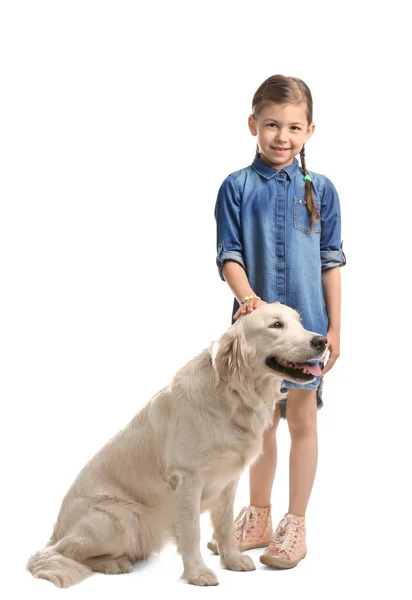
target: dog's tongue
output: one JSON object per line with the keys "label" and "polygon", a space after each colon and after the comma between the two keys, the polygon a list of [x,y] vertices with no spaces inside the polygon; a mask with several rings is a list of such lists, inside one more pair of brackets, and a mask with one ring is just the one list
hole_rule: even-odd
{"label": "dog's tongue", "polygon": [[302,369],[304,368],[309,371],[312,375],[317,376],[321,376],[321,370],[318,364],[316,363],[311,363],[307,362],[309,363],[296,363],[297,367]]}

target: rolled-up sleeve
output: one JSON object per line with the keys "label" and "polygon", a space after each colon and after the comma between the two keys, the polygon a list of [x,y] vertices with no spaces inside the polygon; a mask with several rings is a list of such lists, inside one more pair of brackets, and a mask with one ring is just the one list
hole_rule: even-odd
{"label": "rolled-up sleeve", "polygon": [[321,202],[321,236],[320,243],[321,265],[322,271],[334,267],[346,265],[346,258],[342,248],[341,231],[341,219],[339,198],[336,190],[332,182],[327,177]]}
{"label": "rolled-up sleeve", "polygon": [[229,175],[222,184],[218,193],[215,209],[215,216],[217,227],[217,254],[216,263],[218,267],[220,277],[224,281],[222,271],[223,265],[226,260],[231,260],[238,263],[246,270],[243,252],[240,209],[241,205],[240,195],[236,185],[236,181],[234,175]]}

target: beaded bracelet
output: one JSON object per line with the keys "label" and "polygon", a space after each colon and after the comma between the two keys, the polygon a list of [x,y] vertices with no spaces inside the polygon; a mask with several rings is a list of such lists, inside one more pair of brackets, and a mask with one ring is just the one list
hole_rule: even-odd
{"label": "beaded bracelet", "polygon": [[261,298],[260,297],[251,295],[252,296],[247,296],[243,299],[240,301],[240,305],[242,305],[247,301],[251,299],[256,299],[261,300]]}

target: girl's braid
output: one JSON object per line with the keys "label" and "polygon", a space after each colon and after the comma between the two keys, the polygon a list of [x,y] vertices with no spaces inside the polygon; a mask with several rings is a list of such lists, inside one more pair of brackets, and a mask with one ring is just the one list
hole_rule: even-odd
{"label": "girl's braid", "polygon": [[[313,232],[312,227],[319,221],[320,217],[316,209],[313,196],[313,192],[312,183],[306,179],[305,184],[305,200],[308,211],[310,215],[310,227]],[[304,175],[308,175],[305,158],[305,146],[303,145],[300,155],[301,164]]]}

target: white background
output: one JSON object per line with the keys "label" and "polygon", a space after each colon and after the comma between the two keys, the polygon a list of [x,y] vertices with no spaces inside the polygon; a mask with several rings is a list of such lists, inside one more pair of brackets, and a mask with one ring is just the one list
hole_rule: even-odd
{"label": "white background", "polygon": [[[0,14],[1,224],[1,505],[1,589],[7,597],[56,598],[69,593],[71,598],[139,598],[148,593],[245,597],[258,593],[290,598],[362,598],[392,591],[392,597],[405,598],[410,592],[405,563],[410,547],[410,325],[409,258],[411,219],[411,158],[410,33],[403,2],[220,2],[216,5],[194,2],[23,1],[2,1]],[[219,279],[215,262],[214,204],[220,183],[231,172],[252,163],[256,143],[246,127],[253,94],[263,80],[275,73],[302,77],[312,90],[316,131],[307,146],[307,168],[329,176],[339,192],[342,207],[344,249],[349,263],[343,270],[342,356],[325,380],[325,407],[319,415],[319,467],[307,515],[309,556],[294,570],[279,573],[258,563],[259,550],[250,552],[258,566],[255,573],[224,572],[206,548],[210,533],[208,515],[202,516],[202,550],[207,564],[218,571],[221,586],[203,592],[178,580],[183,566],[172,545],[127,576],[113,577],[96,574],[64,593],[24,571],[27,558],[46,544],[64,495],[84,463],[191,359],[230,326],[231,290]],[[272,498],[275,523],[287,509],[289,435],[284,421],[279,428],[279,465]],[[236,500],[236,511],[248,502],[248,480],[245,472]]]}

